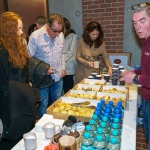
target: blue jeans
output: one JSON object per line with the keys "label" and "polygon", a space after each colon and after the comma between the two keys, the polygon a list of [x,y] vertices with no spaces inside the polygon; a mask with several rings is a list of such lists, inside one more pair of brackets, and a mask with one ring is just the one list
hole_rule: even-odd
{"label": "blue jeans", "polygon": [[41,101],[39,106],[38,113],[39,117],[41,118],[46,112],[47,107],[54,102],[59,98],[61,97],[61,93],[63,88],[63,80],[62,78],[57,82],[55,82],[52,86],[44,88],[41,88],[40,91],[40,95],[42,100]]}
{"label": "blue jeans", "polygon": [[144,129],[147,141],[148,141],[148,150],[150,150],[150,99],[148,100],[142,100],[142,104],[143,118]]}

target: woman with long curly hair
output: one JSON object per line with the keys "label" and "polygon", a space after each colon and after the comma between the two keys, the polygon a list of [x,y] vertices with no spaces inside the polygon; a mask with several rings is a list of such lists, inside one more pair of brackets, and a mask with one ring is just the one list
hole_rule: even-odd
{"label": "woman with long curly hair", "polygon": [[86,78],[91,75],[92,72],[100,73],[101,70],[100,65],[96,68],[94,68],[94,61],[99,61],[100,63],[100,55],[101,55],[103,59],[108,70],[108,72],[111,76],[112,72],[111,63],[106,49],[104,39],[103,41],[104,35],[101,25],[98,22],[94,21],[90,21],[86,26],[83,32],[83,34],[81,38],[78,42],[77,49],[77,53],[76,57],[77,61],[77,69],[75,77],[75,84],[79,83],[79,82],[85,78]]}
{"label": "woman with long curly hair", "polygon": [[[5,12],[0,15],[0,118],[3,124],[3,131],[2,135],[0,134],[0,145],[0,149],[4,149],[6,150],[11,148],[19,139],[26,132],[30,131],[34,122],[34,99],[28,97],[29,90],[31,86],[29,84],[28,66],[29,56],[26,47],[24,38],[22,37],[23,33],[23,26],[21,18],[16,13],[12,12]],[[32,111],[30,111],[30,103],[32,103],[31,106]],[[21,87],[20,85],[21,82]]]}

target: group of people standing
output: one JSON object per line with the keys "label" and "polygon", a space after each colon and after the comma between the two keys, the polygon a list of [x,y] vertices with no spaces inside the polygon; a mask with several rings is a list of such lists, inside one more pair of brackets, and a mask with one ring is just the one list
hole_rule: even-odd
{"label": "group of people standing", "polygon": [[71,29],[71,25],[68,19],[64,18],[58,14],[51,14],[49,18],[47,23],[42,27],[31,34],[29,39],[28,46],[28,50],[30,57],[35,57],[50,65],[49,69],[47,74],[51,76],[53,81],[54,81],[52,85],[45,87],[40,88],[41,100],[38,113],[39,117],[42,117],[43,114],[46,113],[46,108],[51,104],[57,100],[62,94],[62,90],[64,94],[69,91],[74,85],[78,83],[83,79],[88,77],[93,72],[99,72],[99,68],[94,70],[93,62],[100,59],[100,54],[102,56],[110,74],[111,74],[111,64],[106,49],[105,44],[103,40],[103,35],[104,37],[103,31],[99,23],[95,21],[90,22],[85,28],[82,38],[78,42],[78,37],[76,33]]}
{"label": "group of people standing", "polygon": [[[0,15],[0,116],[4,127],[3,138],[0,143],[0,149],[10,149],[14,143],[9,142],[13,139],[8,138],[12,131],[9,124],[12,120],[9,109],[10,105],[10,85],[10,81],[17,81],[18,84],[22,82],[24,87],[27,83],[30,87],[32,86],[39,89],[41,99],[38,111],[39,117],[42,117],[46,112],[47,107],[58,99],[62,95],[62,91],[65,93],[71,89],[74,85],[78,83],[83,79],[88,77],[92,72],[96,72],[100,73],[101,68],[95,69],[93,62],[100,60],[100,56],[102,56],[108,72],[111,76],[112,72],[112,69],[105,45],[104,38],[104,34],[101,26],[98,22],[94,21],[89,22],[84,29],[82,37],[78,40],[77,34],[71,29],[71,25],[68,19],[64,18],[59,14],[51,14],[44,25],[30,34],[29,40],[27,45],[25,44],[22,31],[23,25],[21,17],[13,12],[5,12]],[[136,75],[137,72],[124,72],[120,80],[124,80],[127,83],[139,83],[142,85],[141,89],[141,93],[143,100],[143,106],[146,136],[149,141],[150,135],[149,137],[150,114],[148,111],[150,107],[149,102],[150,98],[149,94],[150,88],[149,76],[150,74],[149,70],[150,36],[150,3],[141,3],[133,7],[133,16],[132,18],[135,30],[139,38],[144,40],[142,51],[141,66],[141,72],[137,73],[140,75]],[[23,89],[24,94],[19,97],[21,102],[26,94],[26,100],[30,95],[28,88]],[[12,132],[17,133],[23,122],[16,124],[17,130]],[[24,132],[30,131],[31,127],[32,126],[29,126]],[[22,136],[23,132],[20,132],[17,139]],[[26,101],[24,101],[23,106],[26,107]],[[35,101],[33,96],[32,100]],[[14,82],[13,86],[16,86]],[[21,113],[25,114],[27,113],[23,112]]]}

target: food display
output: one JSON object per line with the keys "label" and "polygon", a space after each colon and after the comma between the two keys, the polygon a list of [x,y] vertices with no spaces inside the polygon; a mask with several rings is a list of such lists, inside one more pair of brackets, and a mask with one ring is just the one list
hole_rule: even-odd
{"label": "food display", "polygon": [[68,92],[67,95],[64,96],[76,98],[91,99],[96,99],[96,92],[91,91],[77,90],[70,90],[69,94]]}
{"label": "food display", "polygon": [[102,92],[98,92],[96,96],[96,99],[99,100],[104,99],[106,104],[107,103],[110,101],[111,101],[115,102],[113,103],[116,104],[120,101],[124,103],[126,102],[126,94],[120,94],[112,93]]}
{"label": "food display", "polygon": [[61,102],[57,103],[57,106],[54,107],[56,108],[53,108],[54,113],[55,112],[58,112],[64,114],[73,115],[78,116],[91,117],[94,111],[94,109],[92,109],[80,106],[72,106],[71,103]]}
{"label": "food display", "polygon": [[76,88],[73,89],[78,90],[91,91],[97,92],[100,91],[101,86],[99,85],[95,85],[81,84],[76,84],[78,85],[74,87]]}
{"label": "food display", "polygon": [[80,82],[84,84],[97,85],[105,85],[106,83],[106,81],[105,80],[101,80],[91,79],[93,80],[89,79],[85,79],[82,81]]}
{"label": "food display", "polygon": [[128,94],[128,88],[127,87],[115,86],[103,86],[102,91],[103,92],[113,93],[117,93],[118,95],[118,93],[123,94]]}

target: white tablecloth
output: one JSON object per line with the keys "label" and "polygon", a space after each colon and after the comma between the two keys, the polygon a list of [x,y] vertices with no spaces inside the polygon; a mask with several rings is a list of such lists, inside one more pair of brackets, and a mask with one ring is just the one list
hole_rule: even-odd
{"label": "white tablecloth", "polygon": [[[128,87],[130,88],[129,97],[129,101],[128,99],[126,110],[124,112],[124,117],[123,124],[122,135],[121,150],[136,150],[136,126],[137,108],[137,95],[138,97],[136,85],[132,85]],[[35,132],[37,137],[37,149],[35,150],[43,150],[45,146],[49,144],[50,141],[47,139],[45,139],[45,137],[44,132],[36,132],[34,128],[32,131],[33,132]],[[22,140],[11,150],[25,150],[24,145],[24,141]]]}

